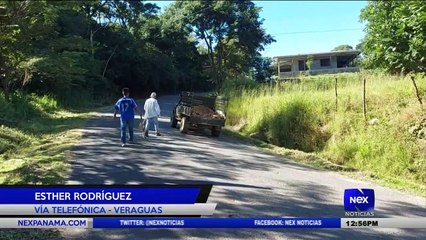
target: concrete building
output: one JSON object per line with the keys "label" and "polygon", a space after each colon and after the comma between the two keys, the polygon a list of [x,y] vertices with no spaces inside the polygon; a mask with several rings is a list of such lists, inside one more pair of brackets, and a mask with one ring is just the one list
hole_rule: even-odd
{"label": "concrete building", "polygon": [[307,72],[308,68],[306,62],[309,56],[312,56],[313,60],[313,64],[311,69],[309,72],[311,74],[336,73],[341,72],[355,72],[359,71],[359,68],[351,64],[354,59],[361,53],[357,50],[345,50],[343,51],[335,51],[318,53],[304,54],[295,55],[279,56],[273,58],[277,61],[277,66],[278,76],[281,78],[297,77],[301,73]]}

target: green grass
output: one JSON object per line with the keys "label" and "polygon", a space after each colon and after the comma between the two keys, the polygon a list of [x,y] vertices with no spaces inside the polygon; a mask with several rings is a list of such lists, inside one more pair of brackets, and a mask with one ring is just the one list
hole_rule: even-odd
{"label": "green grass", "polygon": [[0,97],[0,105],[2,108],[0,117],[1,121],[0,132],[0,184],[61,184],[65,178],[67,166],[65,161],[69,150],[74,143],[79,139],[80,134],[78,130],[84,123],[88,116],[87,112],[74,112],[65,110],[59,106],[55,100],[46,96],[41,97],[33,95],[15,94],[12,98],[10,102],[5,101],[3,97]]}
{"label": "green grass", "polygon": [[[258,85],[254,87],[252,82],[247,87],[244,82],[228,83],[226,94],[230,99],[227,114],[227,124],[234,127],[244,136],[256,133],[263,136],[263,140],[272,144],[275,152],[280,152],[284,155],[332,166],[342,166],[341,169],[352,169],[359,170],[369,177],[401,189],[407,189],[426,194],[426,138],[421,138],[421,129],[426,129],[426,115],[415,97],[412,82],[408,77],[394,76],[371,72],[363,72],[307,77],[303,77],[297,82],[285,82],[272,86]],[[362,103],[362,78],[366,78],[367,120],[364,119]],[[426,77],[418,75],[415,80],[424,99],[426,95]],[[334,88],[336,76],[338,94],[337,109]],[[418,136],[414,136],[408,130],[416,125]],[[378,118],[378,124],[368,124],[374,118]],[[309,154],[305,155],[290,149],[300,150]]]}
{"label": "green grass", "polygon": [[0,229],[0,239],[3,240],[55,240],[59,240],[64,239],[64,238],[60,236],[60,234],[59,230],[55,229],[56,230],[50,229],[22,229],[16,230]]}
{"label": "green grass", "polygon": [[[34,184],[38,185],[63,184],[67,174],[67,170],[69,167],[66,161],[71,147],[79,140],[80,136],[79,128],[83,126],[85,122],[90,115],[87,110],[82,111],[68,110],[64,109],[55,99],[47,96],[40,96],[20,94],[14,94],[10,101],[5,101],[4,96],[0,95],[0,184],[12,185],[15,184]],[[59,231],[55,230],[45,230],[35,229],[13,230],[4,229],[0,231],[0,239],[61,239]]]}

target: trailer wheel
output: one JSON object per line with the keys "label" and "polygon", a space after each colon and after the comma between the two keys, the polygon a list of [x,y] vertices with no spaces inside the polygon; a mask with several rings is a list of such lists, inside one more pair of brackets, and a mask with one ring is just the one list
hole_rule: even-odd
{"label": "trailer wheel", "polygon": [[171,126],[172,128],[176,128],[177,126],[177,120],[174,114],[172,114],[170,121],[171,122]]}
{"label": "trailer wheel", "polygon": [[183,133],[187,133],[188,131],[189,121],[188,123],[187,117],[182,117],[180,125],[180,132]]}
{"label": "trailer wheel", "polygon": [[212,136],[217,137],[219,137],[221,132],[221,127],[218,127],[214,126],[211,128],[211,132]]}

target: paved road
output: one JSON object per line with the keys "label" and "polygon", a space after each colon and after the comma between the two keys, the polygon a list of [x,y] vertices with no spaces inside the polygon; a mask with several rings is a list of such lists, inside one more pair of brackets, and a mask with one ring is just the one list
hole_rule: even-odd
{"label": "paved road", "polygon": [[[118,121],[113,121],[111,113],[99,113],[99,117],[89,122],[81,142],[72,152],[70,176],[68,184],[127,184],[150,183],[214,183],[208,203],[218,203],[214,217],[343,217],[342,201],[344,188],[374,188],[376,193],[376,217],[426,217],[426,199],[375,185],[370,183],[354,180],[335,172],[319,170],[301,165],[295,162],[264,153],[254,146],[247,145],[238,140],[228,136],[213,138],[206,132],[191,132],[186,135],[169,127],[169,114],[177,100],[177,96],[168,96],[159,99],[163,112],[159,123],[164,136],[158,137],[154,136],[146,140],[141,139],[141,132],[137,132],[137,144],[126,148],[120,148]],[[145,239],[150,238],[173,239],[203,239],[207,238],[224,239],[242,238],[249,239],[418,239],[426,236],[426,231],[418,229],[346,230],[339,229],[321,230],[299,229],[263,230],[255,229],[137,229],[94,229],[90,230],[68,230],[63,232],[64,237],[72,239]]]}

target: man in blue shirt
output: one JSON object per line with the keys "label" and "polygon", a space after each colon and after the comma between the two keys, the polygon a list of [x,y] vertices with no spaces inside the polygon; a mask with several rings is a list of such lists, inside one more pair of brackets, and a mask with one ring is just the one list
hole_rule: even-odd
{"label": "man in blue shirt", "polygon": [[134,139],[134,133],[133,129],[134,123],[134,109],[140,114],[141,120],[143,114],[137,107],[136,103],[133,99],[129,97],[129,88],[123,88],[122,91],[123,97],[116,102],[114,109],[114,120],[116,117],[116,113],[120,113],[121,136],[122,147],[126,147],[127,133],[126,133],[128,127],[129,131],[129,143],[133,143]]}

